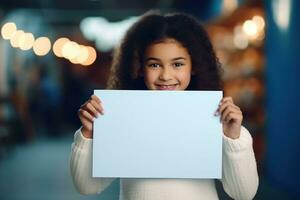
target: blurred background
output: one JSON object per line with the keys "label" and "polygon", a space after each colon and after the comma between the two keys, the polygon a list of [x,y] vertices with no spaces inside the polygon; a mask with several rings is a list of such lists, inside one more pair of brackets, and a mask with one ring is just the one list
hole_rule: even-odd
{"label": "blurred background", "polygon": [[[103,89],[106,85],[112,58],[112,50],[118,43],[126,31],[142,14],[150,9],[159,9],[164,12],[183,11],[192,14],[204,23],[208,31],[218,56],[224,69],[225,95],[232,96],[236,104],[241,107],[244,115],[244,124],[250,131],[254,140],[254,148],[257,160],[260,179],[260,185],[255,199],[282,199],[287,200],[300,199],[300,191],[298,187],[300,176],[300,129],[298,124],[300,109],[300,85],[298,81],[300,62],[298,38],[300,34],[300,2],[295,0],[213,0],[209,1],[199,0],[79,0],[75,1],[59,0],[0,0],[0,26],[1,30],[0,45],[0,199],[6,200],[25,199],[118,199],[119,184],[116,180],[102,195],[82,196],[75,191],[71,179],[69,169],[69,158],[74,131],[81,126],[76,112],[80,106],[93,93],[93,89]],[[217,182],[220,199],[230,199],[223,191],[221,185]]]}

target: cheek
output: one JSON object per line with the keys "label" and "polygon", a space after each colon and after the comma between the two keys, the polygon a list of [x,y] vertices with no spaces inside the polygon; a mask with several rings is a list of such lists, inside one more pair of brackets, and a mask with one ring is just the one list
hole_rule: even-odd
{"label": "cheek", "polygon": [[145,70],[144,76],[145,82],[149,84],[150,83],[152,83],[156,81],[159,75],[160,74],[155,71]]}
{"label": "cheek", "polygon": [[178,77],[181,81],[183,83],[189,84],[191,77],[191,72],[189,71],[183,71],[183,72],[178,74]]}

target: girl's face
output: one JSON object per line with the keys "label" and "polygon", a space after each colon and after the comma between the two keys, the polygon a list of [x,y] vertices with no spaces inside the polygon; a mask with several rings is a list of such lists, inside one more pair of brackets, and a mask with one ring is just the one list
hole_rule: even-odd
{"label": "girl's face", "polygon": [[164,41],[150,45],[146,50],[143,71],[144,79],[146,87],[151,90],[185,90],[188,86],[190,82],[192,70],[191,58],[187,50],[177,41],[173,39],[166,39]]}

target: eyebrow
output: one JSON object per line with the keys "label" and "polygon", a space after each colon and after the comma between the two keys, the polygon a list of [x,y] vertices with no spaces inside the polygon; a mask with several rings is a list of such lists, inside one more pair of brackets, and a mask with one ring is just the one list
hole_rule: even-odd
{"label": "eyebrow", "polygon": [[[156,61],[162,61],[158,58],[152,57],[150,57],[145,60],[146,62],[149,61],[153,60]],[[173,58],[172,61],[181,60],[181,59],[186,60],[186,58],[184,57],[175,57],[177,58]]]}

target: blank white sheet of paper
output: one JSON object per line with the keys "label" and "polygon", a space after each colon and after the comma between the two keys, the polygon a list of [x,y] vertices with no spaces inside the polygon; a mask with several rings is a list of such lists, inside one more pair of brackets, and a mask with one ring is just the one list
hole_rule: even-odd
{"label": "blank white sheet of paper", "polygon": [[94,120],[93,158],[92,173],[93,177],[149,178],[185,178],[200,179],[221,178],[222,174],[222,125],[219,120],[219,116],[213,116],[223,95],[222,91],[174,91],[128,90],[95,90],[93,93],[101,99],[105,114]]}

